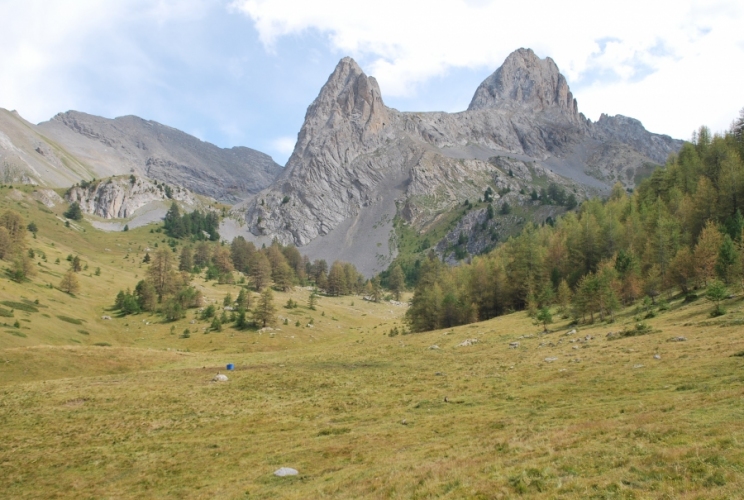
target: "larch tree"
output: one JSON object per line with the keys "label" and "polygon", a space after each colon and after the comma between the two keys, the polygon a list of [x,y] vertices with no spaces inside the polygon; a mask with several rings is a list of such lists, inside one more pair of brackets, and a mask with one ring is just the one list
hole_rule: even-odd
{"label": "larch tree", "polygon": [[75,272],[69,269],[62,278],[59,284],[59,289],[64,292],[73,295],[79,292],[80,286],[79,281]]}
{"label": "larch tree", "polygon": [[273,294],[270,288],[266,287],[263,291],[260,296],[257,306],[254,312],[254,317],[257,323],[259,323],[264,327],[273,325],[276,321],[276,308],[273,299]]}
{"label": "larch tree", "polygon": [[405,276],[401,267],[399,264],[396,264],[391,271],[388,280],[388,284],[390,289],[395,297],[396,302],[400,300],[400,296],[405,287]]}

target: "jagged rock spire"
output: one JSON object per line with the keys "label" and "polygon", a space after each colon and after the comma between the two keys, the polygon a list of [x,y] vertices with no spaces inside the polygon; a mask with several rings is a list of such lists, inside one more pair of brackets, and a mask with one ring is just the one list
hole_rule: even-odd
{"label": "jagged rock spire", "polygon": [[478,87],[469,106],[469,110],[497,107],[505,107],[516,104],[528,107],[535,111],[540,111],[550,108],[557,108],[570,117],[578,117],[577,103],[569,89],[567,81],[551,58],[540,59],[531,49],[520,48],[509,55],[501,66]]}

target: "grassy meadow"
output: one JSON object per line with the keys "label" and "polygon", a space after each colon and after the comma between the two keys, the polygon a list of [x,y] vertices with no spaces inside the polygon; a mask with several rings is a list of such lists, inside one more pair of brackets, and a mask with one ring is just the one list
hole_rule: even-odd
{"label": "grassy meadow", "polygon": [[[221,332],[205,331],[211,322],[198,319],[193,309],[185,319],[169,323],[150,313],[119,318],[111,309],[116,293],[143,278],[145,249],[168,244],[164,236],[145,227],[126,232],[102,233],[84,222],[65,228],[61,206],[50,209],[33,200],[33,188],[0,189],[0,211],[11,208],[39,227],[37,239],[27,238],[35,254],[36,276],[21,285],[3,275],[0,285],[0,494],[4,498],[630,498],[710,499],[741,498],[744,483],[744,300],[740,294],[726,301],[727,315],[710,318],[711,304],[702,299],[688,304],[672,298],[667,309],[646,320],[651,333],[621,338],[606,335],[635,328],[640,313],[632,307],[618,313],[615,323],[571,326],[557,315],[547,334],[522,312],[475,324],[420,334],[389,336],[391,329],[402,325],[405,306],[364,301],[361,297],[321,297],[314,312],[307,307],[309,289],[274,293],[280,322],[273,330],[236,330],[226,325]],[[79,274],[81,292],[73,297],[55,288],[69,266],[69,254],[80,256],[88,267]],[[228,292],[237,297],[239,285],[219,285],[196,276],[194,283],[217,306]],[[300,475],[280,478],[272,474],[278,467],[295,467]],[[228,375],[228,382],[211,382],[218,370]],[[281,307],[291,298],[300,304],[294,310]],[[226,363],[235,363],[235,371],[225,372]]]}

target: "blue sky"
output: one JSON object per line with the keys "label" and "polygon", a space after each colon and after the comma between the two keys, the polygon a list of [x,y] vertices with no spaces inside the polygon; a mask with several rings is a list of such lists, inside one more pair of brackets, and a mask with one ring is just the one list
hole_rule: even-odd
{"label": "blue sky", "polygon": [[354,56],[367,73],[377,77],[386,104],[404,111],[465,110],[477,85],[498,67],[512,49],[531,46],[541,57],[551,56],[565,74],[582,112],[595,121],[601,112],[637,117],[652,131],[687,139],[699,125],[725,130],[744,105],[744,7],[734,1],[684,1],[564,2],[525,0],[519,3],[483,0],[430,0],[422,10],[422,3],[405,0],[378,0],[374,3],[333,0],[0,0],[0,18],[5,26],[0,35],[0,107],[15,109],[31,122],[41,122],[68,108],[108,117],[132,114],[173,126],[223,147],[245,145],[268,153],[283,165],[288,157],[307,108],[341,57]]}

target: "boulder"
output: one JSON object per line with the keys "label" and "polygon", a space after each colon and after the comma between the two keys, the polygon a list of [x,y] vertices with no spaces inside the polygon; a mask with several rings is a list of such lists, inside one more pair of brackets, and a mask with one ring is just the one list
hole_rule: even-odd
{"label": "boulder", "polygon": [[298,475],[298,471],[296,469],[287,467],[282,467],[274,471],[274,475],[278,477],[294,476]]}

